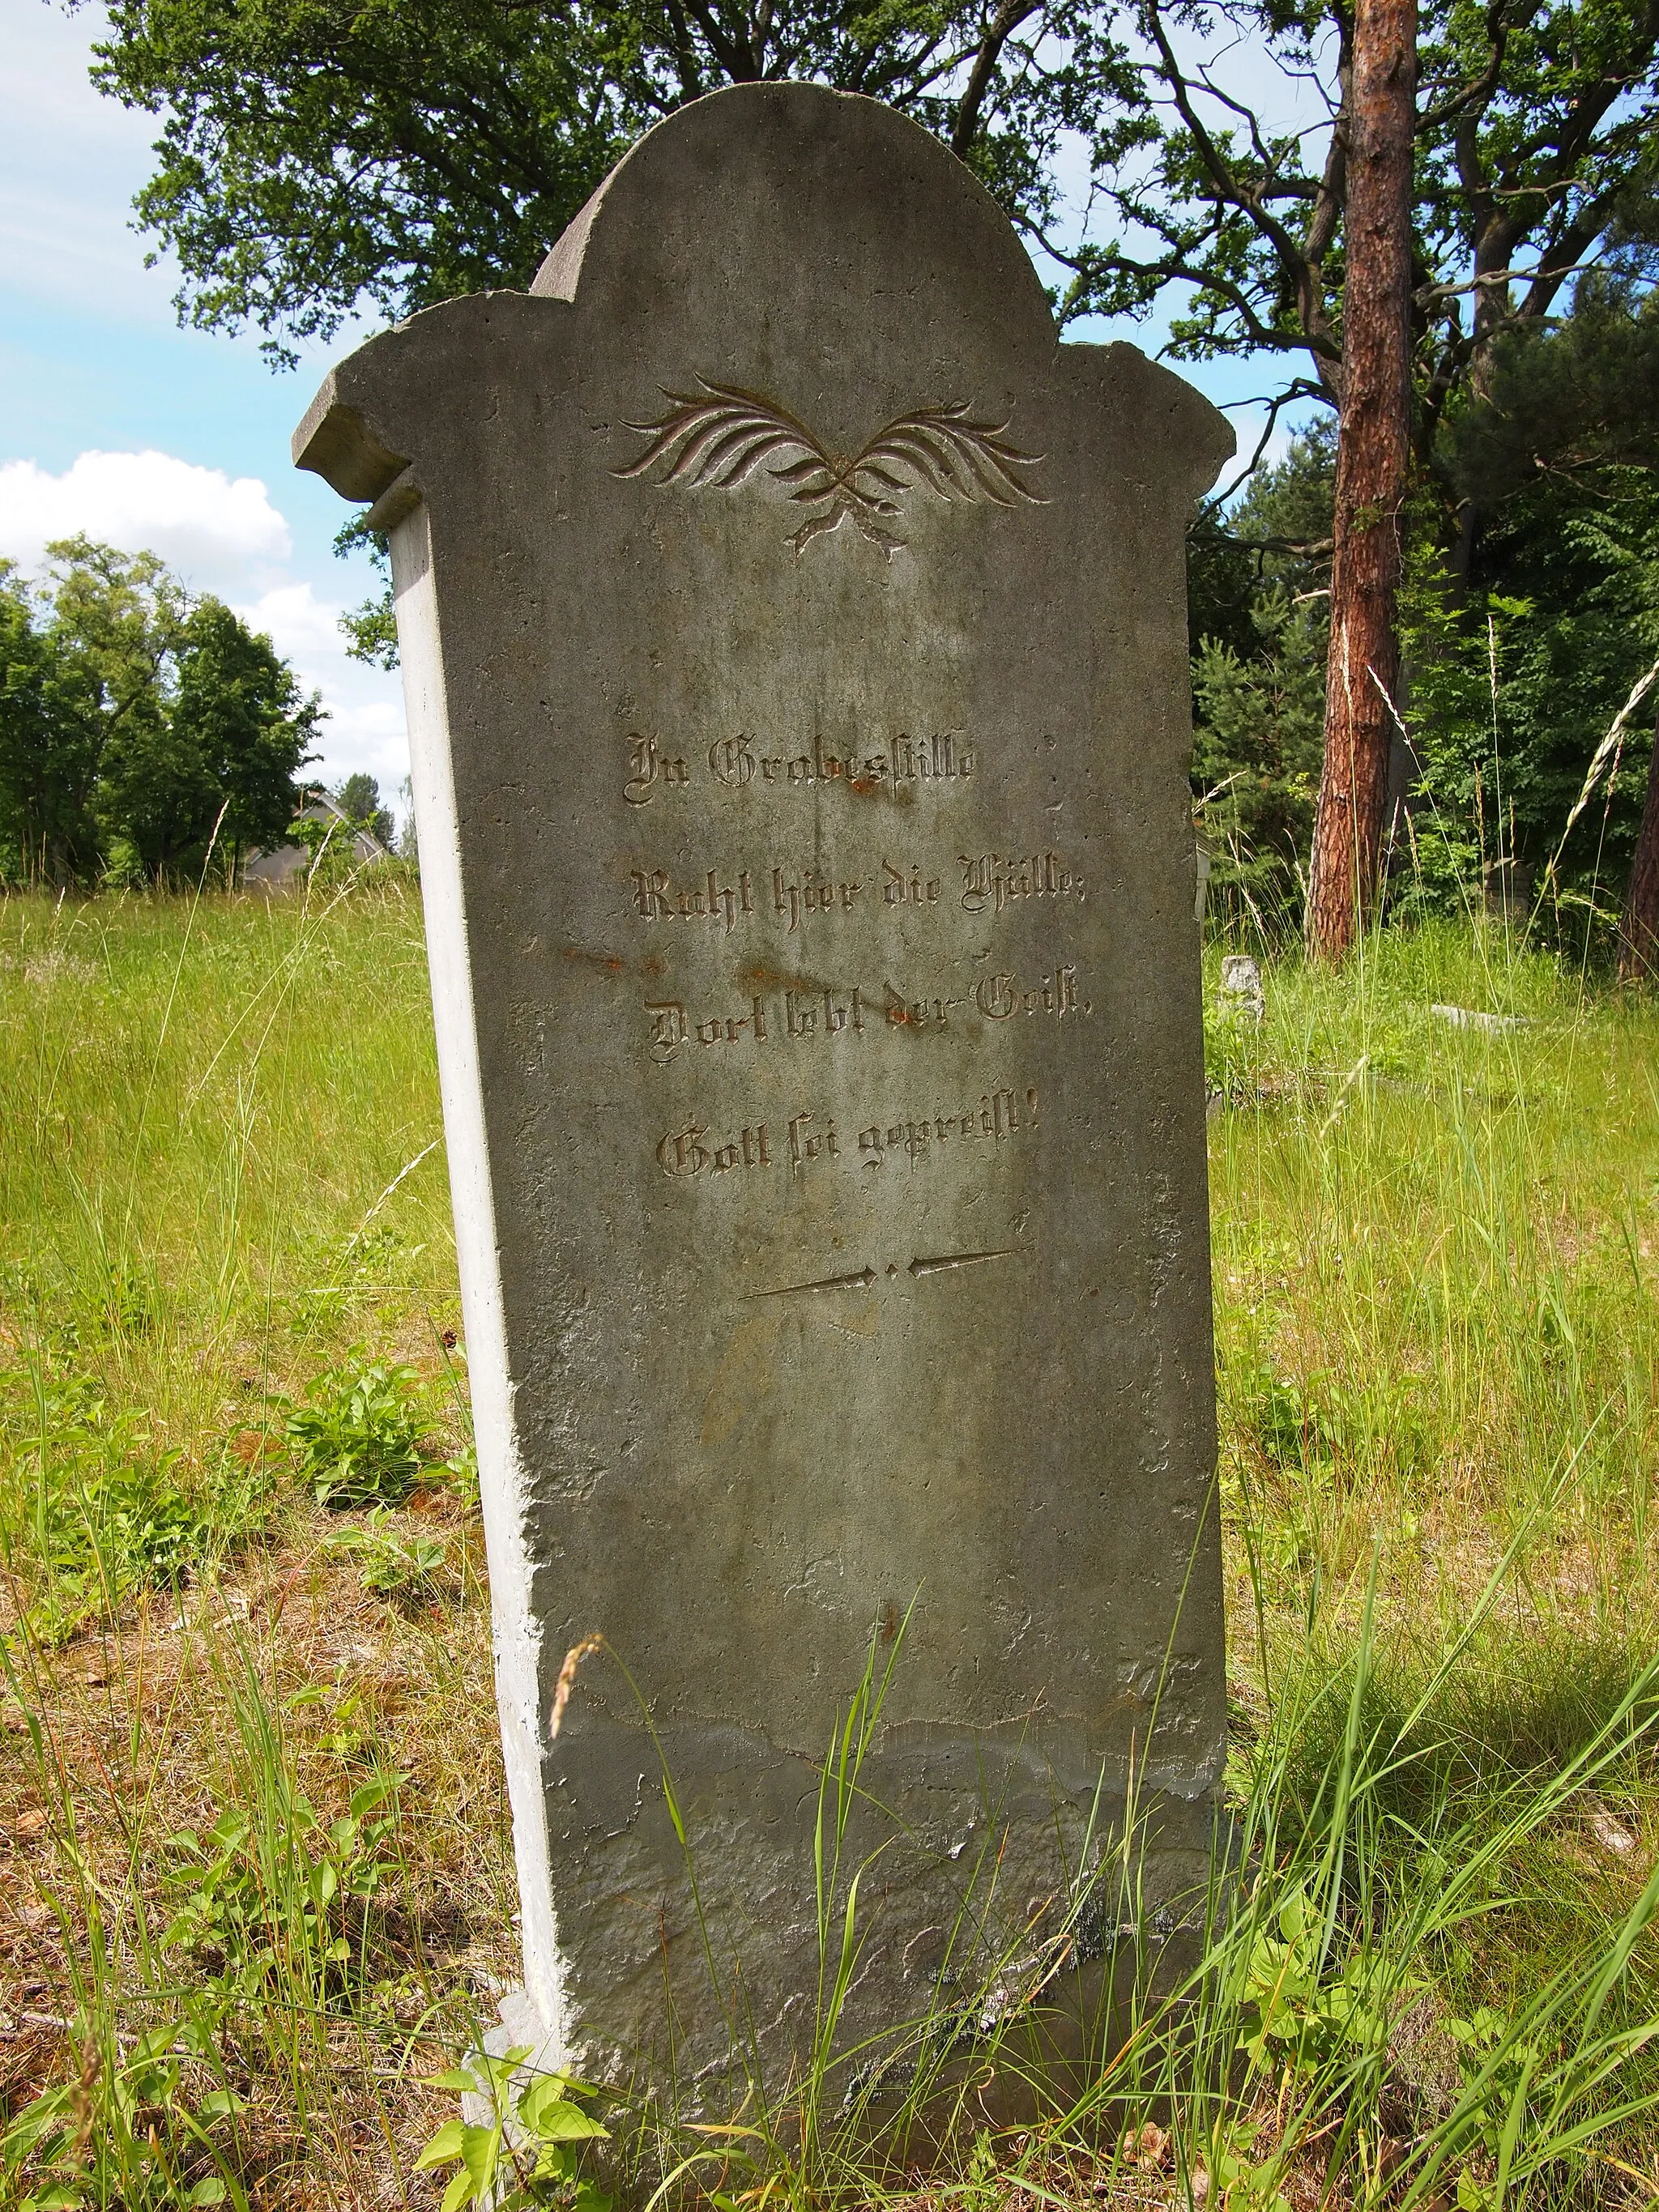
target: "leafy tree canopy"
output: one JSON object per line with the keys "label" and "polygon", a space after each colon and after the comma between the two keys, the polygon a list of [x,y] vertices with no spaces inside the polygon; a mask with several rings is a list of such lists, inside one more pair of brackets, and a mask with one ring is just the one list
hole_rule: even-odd
{"label": "leafy tree canopy", "polygon": [[1189,544],[1189,596],[1195,726],[1194,793],[1199,821],[1211,847],[1212,899],[1218,911],[1250,919],[1263,931],[1297,926],[1321,765],[1335,438],[1334,424],[1323,420],[1295,441],[1283,461],[1259,472],[1222,527],[1215,516],[1201,518]]}
{"label": "leafy tree canopy", "polygon": [[[1411,823],[1395,846],[1395,895],[1460,906],[1494,860],[1519,860],[1540,879],[1552,863],[1568,910],[1608,919],[1635,842],[1652,745],[1651,702],[1608,757],[1588,804],[1567,828],[1603,738],[1638,678],[1659,656],[1659,410],[1650,398],[1659,366],[1659,303],[1600,276],[1580,282],[1573,313],[1555,329],[1512,331],[1497,347],[1488,395],[1469,400],[1442,429],[1443,471],[1474,515],[1462,575],[1446,575],[1425,499],[1407,519],[1408,573],[1403,607],[1409,672],[1405,705],[1419,772]],[[1192,539],[1195,797],[1215,851],[1212,889],[1227,911],[1294,927],[1319,760],[1333,442],[1328,432],[1298,439],[1285,463],[1261,471],[1223,528],[1202,523]]]}
{"label": "leafy tree canopy", "polygon": [[[1484,859],[1509,854],[1542,867],[1553,859],[1601,742],[1637,679],[1659,655],[1659,301],[1600,279],[1581,283],[1574,313],[1553,332],[1514,332],[1498,347],[1488,394],[1470,405],[1446,434],[1449,474],[1473,514],[1467,568],[1449,593],[1425,546],[1419,550],[1413,624],[1417,673],[1413,717],[1435,796],[1470,821]],[[1636,836],[1652,720],[1650,702],[1562,850],[1559,873],[1588,897],[1590,884],[1621,878]]]}
{"label": "leafy tree canopy", "polygon": [[[367,305],[391,316],[489,284],[526,285],[548,246],[629,142],[677,105],[732,82],[797,76],[877,95],[909,113],[964,157],[1059,270],[1059,316],[1168,311],[1176,358],[1248,356],[1262,362],[1268,437],[1283,408],[1308,399],[1339,409],[1344,391],[1345,191],[1352,110],[1352,0],[113,0],[95,74],[106,92],[161,118],[155,172],[139,198],[140,218],[182,264],[181,313],[204,327],[258,326],[279,357]],[[1585,706],[1642,635],[1645,534],[1632,520],[1645,476],[1615,494],[1608,471],[1646,468],[1635,424],[1652,421],[1653,330],[1643,305],[1659,260],[1659,0],[1421,0],[1413,223],[1417,465],[1429,489],[1411,525],[1428,562],[1413,653],[1419,707],[1433,720],[1435,671],[1470,665],[1480,609],[1508,597],[1539,609],[1557,587],[1623,641],[1583,693]],[[1200,630],[1200,766],[1231,794],[1237,849],[1265,853],[1288,893],[1310,796],[1323,621],[1313,445],[1223,530],[1211,525],[1194,544],[1197,601],[1231,599],[1231,613]],[[1515,724],[1537,797],[1536,839],[1572,767]],[[385,665],[395,648],[385,599],[347,619],[352,651]],[[1595,542],[1589,508],[1559,532],[1550,502],[1571,474],[1585,499],[1625,501]],[[1059,171],[1080,143],[1088,151],[1089,206],[1067,206]],[[1536,646],[1537,699],[1568,696]],[[1598,650],[1588,626],[1567,655],[1588,670]],[[33,696],[25,653],[17,696]]]}
{"label": "leafy tree canopy", "polygon": [[[1262,355],[1270,411],[1260,453],[1282,408],[1304,398],[1339,405],[1342,390],[1343,216],[1353,34],[1351,0],[1225,0],[1206,7],[1138,0],[1137,16],[1149,51],[1146,132],[1096,143],[1095,187],[1116,235],[1051,246],[1073,272],[1066,305],[1146,314],[1172,285],[1189,289],[1171,327],[1175,358]],[[1565,306],[1576,275],[1627,242],[1659,173],[1659,7],[1651,0],[1425,0],[1420,13],[1413,233],[1419,460],[1432,461],[1438,423],[1449,399],[1480,380],[1495,340],[1516,325],[1538,327]],[[1241,101],[1228,83],[1243,44],[1279,76],[1272,101]],[[1305,128],[1273,128],[1269,110],[1312,114]]]}
{"label": "leafy tree canopy", "polygon": [[47,581],[32,587],[9,563],[0,567],[0,872],[53,882],[90,881],[111,868],[160,882],[201,869],[211,842],[229,859],[246,846],[279,842],[297,805],[295,779],[323,713],[270,644],[215,598],[192,599],[152,553],[128,555],[79,537],[50,545]]}
{"label": "leafy tree canopy", "polygon": [[394,825],[392,811],[382,804],[377,778],[361,770],[345,778],[332,793],[336,803],[350,822],[366,826],[380,842],[389,849],[392,842]]}
{"label": "leafy tree canopy", "polygon": [[1608,466],[1659,467],[1659,293],[1638,296],[1632,286],[1598,276],[1580,281],[1571,316],[1548,335],[1536,327],[1510,331],[1497,343],[1482,401],[1462,411],[1449,427],[1446,444],[1449,476],[1458,495],[1486,513],[1546,476],[1571,476],[1588,483]]}
{"label": "leafy tree canopy", "polygon": [[[1096,311],[1142,314],[1173,298],[1176,356],[1265,356],[1270,404],[1341,396],[1344,189],[1352,45],[1352,0],[601,0],[541,8],[506,0],[114,0],[94,75],[108,94],[161,118],[156,170],[137,200],[142,222],[180,258],[180,313],[202,327],[258,326],[282,358],[297,336],[325,337],[364,304],[396,316],[469,289],[527,284],[546,249],[628,143],[675,106],[732,82],[799,76],[878,96],[913,115],[972,164],[1018,222],[1059,259],[1061,319]],[[1424,0],[1419,58],[1415,302],[1424,458],[1448,402],[1475,375],[1502,331],[1559,313],[1574,276],[1643,222],[1659,169],[1659,0]],[[1080,228],[1057,180],[1068,133],[1089,149],[1091,199]],[[1242,47],[1271,89],[1252,103],[1232,89]]]}
{"label": "leafy tree canopy", "polygon": [[1053,163],[1062,130],[1093,133],[1110,103],[1133,100],[1136,81],[1104,11],[1084,0],[623,0],[623,4],[531,6],[514,0],[393,0],[364,9],[351,0],[115,0],[94,75],[106,92],[163,117],[156,173],[138,197],[141,220],[178,254],[185,276],[180,312],[204,328],[258,324],[273,352],[291,361],[293,337],[329,335],[364,301],[392,316],[488,286],[527,286],[547,248],[629,143],[683,102],[738,81],[804,77],[878,97],[914,115],[964,155],[1010,207],[1042,219],[1056,211]]}

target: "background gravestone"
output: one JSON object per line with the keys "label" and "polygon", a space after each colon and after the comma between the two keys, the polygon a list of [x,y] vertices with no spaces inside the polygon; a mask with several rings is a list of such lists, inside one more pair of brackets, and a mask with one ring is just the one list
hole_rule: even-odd
{"label": "background gravestone", "polygon": [[[1129,348],[1063,345],[1016,235],[970,173],[921,130],[871,101],[787,84],[727,90],[674,114],[632,151],[552,251],[532,291],[458,300],[372,341],[333,374],[295,438],[296,457],[391,528],[444,1100],[484,1498],[529,1995],[552,2043],[610,2072],[673,2068],[682,2094],[720,2102],[733,2031],[714,1999],[650,1734],[611,1659],[588,1660],[555,1741],[549,1711],[566,1650],[600,1631],[646,1699],[688,1824],[713,1949],[764,2055],[780,2062],[810,2037],[817,1960],[811,1855],[818,1762],[875,1639],[883,1659],[915,1601],[866,1784],[904,1826],[869,1873],[849,2033],[961,1999],[1004,1942],[1025,1960],[1061,1929],[1135,1768],[1157,1801],[1145,1886],[1149,1910],[1203,1883],[1224,1741],[1198,953],[1194,927],[1182,525],[1232,444],[1208,404]],[[951,1937],[974,1885],[986,1942]],[[1086,1911],[1069,1958],[1100,1951]]]}

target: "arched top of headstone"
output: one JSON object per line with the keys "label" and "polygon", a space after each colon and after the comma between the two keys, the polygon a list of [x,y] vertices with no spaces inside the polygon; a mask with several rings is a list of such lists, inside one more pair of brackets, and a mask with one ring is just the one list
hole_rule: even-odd
{"label": "arched top of headstone", "polygon": [[[853,466],[890,430],[912,448],[898,474],[1016,504],[1045,453],[1050,477],[1067,465],[1051,401],[1060,359],[1103,350],[1059,344],[1036,270],[1006,216],[969,170],[929,132],[877,100],[798,82],[732,86],[676,111],[629,151],[549,252],[528,295],[495,293],[447,302],[370,341],[331,376],[295,438],[295,458],[353,499],[380,500],[412,460],[417,465],[376,521],[389,525],[420,491],[442,420],[505,355],[541,346],[550,388],[578,380],[592,392],[592,410],[671,433],[680,423],[692,459],[665,445],[661,468],[695,467],[704,487],[720,436],[778,439],[764,455],[768,472],[825,455],[834,469]],[[1114,347],[1114,413],[1127,471],[1178,509],[1206,486],[1231,445],[1224,424],[1192,388],[1126,347]]]}
{"label": "arched top of headstone", "polygon": [[653,319],[698,331],[714,319],[750,318],[758,309],[797,359],[818,354],[831,374],[838,356],[891,343],[951,351],[965,319],[1011,353],[1047,354],[1056,342],[1052,316],[1034,267],[1001,210],[969,170],[931,133],[879,101],[803,82],[732,86],[684,106],[651,130],[618,164],[553,246],[530,289],[612,315],[648,300]]}

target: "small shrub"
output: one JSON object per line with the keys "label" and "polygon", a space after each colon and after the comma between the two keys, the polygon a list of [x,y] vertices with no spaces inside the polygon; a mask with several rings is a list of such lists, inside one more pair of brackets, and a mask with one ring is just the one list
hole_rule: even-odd
{"label": "small shrub", "polygon": [[1270,2159],[1264,2167],[1252,2162],[1258,2128],[1251,2123],[1236,2124],[1226,2131],[1226,2139],[1216,2146],[1208,2165],[1201,2168],[1212,2186],[1218,2188],[1227,2212],[1292,2212],[1291,2203],[1278,2185],[1278,2160]]}
{"label": "small shrub", "polygon": [[1203,1026],[1206,1085],[1208,1091],[1234,1103],[1248,1100],[1267,1103],[1279,1074],[1276,1036],[1266,1024],[1258,1022],[1244,1006],[1221,1003],[1212,991],[1206,993]]}
{"label": "small shrub", "polygon": [[411,1488],[422,1466],[417,1446],[422,1428],[411,1395],[412,1370],[375,1364],[358,1370],[330,1370],[316,1379],[307,1395],[310,1403],[290,1413],[285,1429],[302,1479],[311,1486],[318,1503],[337,1510],[380,1504],[401,1504]]}
{"label": "small shrub", "polygon": [[1329,1377],[1321,1378],[1319,1388],[1305,1387],[1279,1374],[1271,1364],[1263,1364],[1248,1381],[1242,1393],[1243,1419],[1263,1457],[1279,1467],[1307,1466],[1351,1453],[1355,1443],[1353,1414]]}
{"label": "small shrub", "polygon": [[160,1468],[118,1460],[106,1468],[76,1468],[52,1481],[46,1492],[41,1559],[62,1589],[89,1599],[100,1591],[112,1605],[136,1587],[179,1585],[202,1547],[205,1534],[195,1512]]}
{"label": "small shrub", "polygon": [[137,1589],[180,1587],[211,1547],[214,1532],[201,1504],[183,1489],[176,1477],[183,1457],[177,1449],[156,1455],[147,1422],[134,1412],[112,1418],[100,1391],[77,1376],[41,1389],[27,1446],[14,1460],[15,1479],[0,1504],[0,1540],[18,1545],[13,1556],[34,1585],[30,1615],[36,1633],[54,1641],[71,1632],[89,1616],[112,1611]]}
{"label": "small shrub", "polygon": [[149,1335],[156,1325],[155,1287],[131,1261],[106,1261],[98,1269],[96,1280],[88,1289],[82,1302],[82,1316],[94,1330],[117,1340],[131,1340]]}
{"label": "small shrub", "polygon": [[480,1499],[480,1487],[476,1449],[470,1443],[463,1445],[456,1454],[443,1463],[451,1492],[465,1505],[477,1506]]}
{"label": "small shrub", "polygon": [[447,1543],[416,1529],[401,1534],[388,1524],[390,1508],[380,1504],[371,1509],[366,1524],[343,1529],[325,1540],[330,1552],[356,1554],[363,1586],[377,1595],[409,1600],[432,1597],[448,1560]]}
{"label": "small shrub", "polygon": [[1322,1923],[1304,1889],[1293,1887],[1273,1916],[1255,1934],[1249,1953],[1239,2012],[1243,2051],[1257,2073],[1276,2082],[1287,2069],[1297,2079],[1316,2079],[1346,2052],[1379,2057],[1386,2045],[1390,2008],[1398,2008],[1414,1985],[1391,1984],[1386,2003],[1379,1999],[1377,1963],[1356,1950],[1337,1971],[1326,1958]]}
{"label": "small shrub", "polygon": [[313,1682],[286,1700],[288,1709],[294,1713],[326,1707],[326,1714],[314,1738],[317,1748],[346,1768],[373,1762],[376,1737],[376,1715],[362,1682],[349,1687],[342,1672],[331,1689]]}
{"label": "small shrub", "polygon": [[432,2077],[427,2086],[489,2097],[495,2117],[488,2126],[453,2119],[431,2137],[416,2162],[416,2171],[453,2162],[456,2166],[442,2199],[441,2212],[459,2212],[469,2204],[493,2205],[498,2212],[531,2212],[531,2207],[568,2207],[570,2212],[611,2212],[611,2198],[578,2172],[581,2143],[607,2138],[609,2131],[576,2101],[596,2094],[590,2086],[557,2073],[538,2073],[526,2081],[517,2076],[531,2054],[530,2045],[516,2046],[498,2058],[475,2054],[467,2068]]}
{"label": "small shrub", "polygon": [[82,2062],[77,2077],[49,2087],[23,2107],[0,2135],[0,2183],[19,2192],[4,2197],[21,2212],[82,2212],[82,2209],[118,2205],[131,2212],[177,2212],[177,2208],[219,2206],[228,2200],[224,2131],[243,2109],[243,2100],[224,2082],[214,2018],[200,2003],[131,2039],[115,2036],[108,2024],[79,2014],[70,2026],[71,2051]]}
{"label": "small shrub", "polygon": [[240,1808],[227,1808],[205,1832],[185,1830],[168,1839],[172,1862],[163,1885],[174,1901],[174,1916],[161,1938],[162,1948],[182,1948],[209,1972],[212,1985],[226,1996],[257,1998],[273,1979],[300,1989],[313,2004],[338,1997],[356,1942],[363,1942],[366,1907],[392,1869],[377,1855],[395,1828],[395,1817],[384,1809],[396,1785],[384,1777],[367,1784],[352,1796],[347,1813],[324,1826],[304,1795],[285,1788],[255,1816]]}

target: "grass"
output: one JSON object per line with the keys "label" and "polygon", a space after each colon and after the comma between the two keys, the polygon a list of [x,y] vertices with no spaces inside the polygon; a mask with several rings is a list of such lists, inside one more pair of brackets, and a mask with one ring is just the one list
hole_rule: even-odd
{"label": "grass", "polygon": [[[1019,2070],[1018,2001],[988,2039],[936,2032],[911,2056],[907,2097],[948,2140],[935,2171],[877,2170],[845,2129],[846,2069],[814,2064],[772,2110],[733,2116],[738,2133],[653,2143],[683,2197],[714,2204],[1079,2205],[1639,2205],[1659,2197],[1659,1790],[1653,1476],[1659,1432],[1659,1012],[1484,926],[1387,933],[1340,977],[1269,963],[1265,1021],[1216,1012],[1218,950],[1208,956],[1210,1134],[1237,1841],[1243,1887],[1218,1893],[1177,2004],[1150,1995],[1073,2107],[999,2128],[978,2100],[987,2069]],[[417,897],[397,883],[300,902],[8,898],[0,910],[0,2204],[435,2206],[447,2179],[416,2161],[456,2101],[435,2087],[512,1972],[513,1885]],[[854,1870],[831,1852],[818,1905],[833,2007]],[[878,1721],[878,1692],[851,1683],[850,1760]],[[1520,1020],[1492,1028],[1448,1022],[1445,1004]],[[825,1805],[857,1786],[830,1760]]]}
{"label": "grass", "polygon": [[[76,909],[31,897],[0,903],[0,1529],[9,1680],[0,1762],[0,2094],[15,2116],[46,2083],[80,2091],[62,2169],[94,2159],[88,2202],[168,2204],[218,2180],[256,2202],[365,2203],[407,2166],[452,2101],[413,2086],[410,2045],[434,2065],[510,1972],[514,1878],[493,1714],[481,1547],[471,1505],[464,1367],[417,899],[401,885],[313,908],[279,901],[107,901]],[[173,2094],[135,2049],[179,2023],[203,2045]],[[393,1820],[372,1855],[334,1843],[333,1822]],[[202,2130],[179,2120],[221,2091],[241,2101]],[[222,1872],[225,1818],[251,1824]],[[328,1899],[303,1911],[312,1869]]]}

